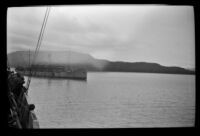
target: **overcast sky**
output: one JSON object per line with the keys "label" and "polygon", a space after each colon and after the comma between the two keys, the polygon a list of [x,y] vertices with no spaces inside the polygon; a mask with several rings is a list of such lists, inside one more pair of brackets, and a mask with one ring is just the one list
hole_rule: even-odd
{"label": "overcast sky", "polygon": [[[187,68],[195,68],[195,52],[194,29],[194,15],[192,6],[173,6],[153,5],[149,6],[131,5],[95,5],[85,6],[81,6],[59,6],[51,7],[50,13],[45,32],[43,41],[41,46],[41,50],[70,50],[89,54],[96,58],[105,59],[113,61],[123,61],[136,62],[140,61],[151,62],[155,62],[167,66],[179,66]],[[7,16],[7,51],[8,53],[21,50],[34,50],[36,46],[39,34],[45,14],[46,7],[19,7],[17,8],[9,8]]]}

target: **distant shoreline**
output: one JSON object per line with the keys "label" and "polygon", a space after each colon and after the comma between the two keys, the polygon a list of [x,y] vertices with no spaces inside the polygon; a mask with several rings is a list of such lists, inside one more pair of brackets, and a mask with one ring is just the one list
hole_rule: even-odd
{"label": "distant shoreline", "polygon": [[[85,69],[86,71],[97,72],[124,72],[145,73],[149,73],[168,74],[180,74],[191,75],[195,75],[195,70],[192,70],[184,68],[177,66],[164,66],[157,63],[147,62],[132,62],[114,61],[110,61],[101,59],[97,59],[88,54],[86,54],[75,52],[70,51],[70,61],[69,58],[69,52],[59,52],[54,51],[50,52],[40,52],[39,56],[37,57],[39,58],[35,65],[35,68],[40,69],[48,68],[48,67],[52,68],[61,67],[65,68],[70,67],[75,70],[76,69]],[[8,54],[8,61],[10,66],[13,67],[20,67],[25,68],[29,66],[29,54],[28,51],[17,51],[19,52],[15,52]],[[33,53],[30,53],[30,58],[33,58]],[[71,64],[68,62],[75,62],[75,64]],[[58,62],[59,59],[59,64]]]}
{"label": "distant shoreline", "polygon": [[[86,71],[89,72],[94,73],[92,72],[97,73],[132,73],[145,74],[167,74],[180,75],[197,75],[194,73],[165,73],[159,72],[161,73],[157,72],[141,72],[127,71]],[[29,75],[24,75],[27,76]]]}
{"label": "distant shoreline", "polygon": [[90,72],[95,72],[102,73],[100,72],[107,73],[111,72],[116,73],[138,73],[151,74],[168,74],[181,75],[197,75],[194,73],[166,73],[152,72],[140,72],[126,71],[87,71]]}

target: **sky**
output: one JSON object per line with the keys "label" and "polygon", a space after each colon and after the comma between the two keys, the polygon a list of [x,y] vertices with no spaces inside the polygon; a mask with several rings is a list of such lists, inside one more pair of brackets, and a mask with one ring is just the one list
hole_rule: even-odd
{"label": "sky", "polygon": [[[141,62],[151,62],[158,63],[165,66],[180,66],[186,68],[195,68],[195,51],[194,14],[192,6],[178,6],[156,5],[69,5],[67,6],[53,6],[52,5],[44,34],[44,38],[40,50],[50,50],[61,51],[68,50],[90,54],[92,56],[99,59],[106,59],[112,61]],[[35,50],[38,38],[46,10],[46,7],[14,7],[8,8],[7,15],[7,54],[16,51]]]}

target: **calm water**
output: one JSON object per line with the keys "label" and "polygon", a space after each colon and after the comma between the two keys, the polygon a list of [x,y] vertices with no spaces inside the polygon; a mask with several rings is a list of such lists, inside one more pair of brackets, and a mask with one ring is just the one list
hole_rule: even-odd
{"label": "calm water", "polygon": [[111,128],[138,127],[172,127],[183,126],[185,127],[194,125],[195,113],[195,76],[193,75],[154,74],[136,73],[117,73],[113,72],[105,73],[97,73],[89,72],[87,81],[82,81],[59,79],[32,78],[29,91],[29,96],[31,100],[36,106],[35,112],[39,120],[40,126],[42,128],[108,128],[113,127]]}

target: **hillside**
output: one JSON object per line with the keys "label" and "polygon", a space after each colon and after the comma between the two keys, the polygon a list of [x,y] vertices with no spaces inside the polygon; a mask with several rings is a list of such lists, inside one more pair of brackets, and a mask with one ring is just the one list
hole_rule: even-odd
{"label": "hillside", "polygon": [[[121,61],[115,62],[104,60],[96,59],[91,56],[87,54],[69,51],[40,51],[36,60],[35,64],[44,65],[60,65],[67,66],[69,65],[73,67],[84,68],[88,70],[89,71],[105,71],[126,72],[139,72],[156,73],[160,73],[181,74],[195,74],[195,72],[191,70],[189,70],[179,67],[167,67],[156,63],[140,62],[119,62]],[[11,53],[6,57],[8,57],[9,65],[13,67],[19,67],[17,66],[26,67],[29,65],[29,52],[27,51],[18,51],[16,52]],[[30,60],[33,60],[33,56],[34,52],[30,52]]]}

